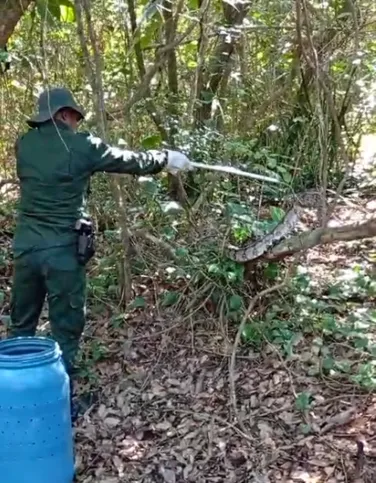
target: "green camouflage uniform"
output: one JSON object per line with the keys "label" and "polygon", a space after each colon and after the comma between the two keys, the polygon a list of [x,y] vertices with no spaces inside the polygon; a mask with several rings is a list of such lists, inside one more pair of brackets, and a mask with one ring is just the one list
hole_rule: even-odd
{"label": "green camouflage uniform", "polygon": [[78,263],[76,252],[77,234],[74,230],[75,222],[82,217],[86,192],[91,175],[97,172],[122,173],[137,175],[157,174],[167,165],[167,152],[150,151],[138,153],[108,146],[100,139],[86,133],[76,133],[64,123],[52,118],[63,107],[71,107],[83,117],[83,112],[67,89],[53,89],[43,93],[39,100],[39,114],[29,122],[31,129],[16,142],[17,175],[20,181],[21,194],[18,219],[14,239],[14,275],[11,306],[11,319],[10,336],[31,336],[35,334],[42,307],[46,296],[49,308],[49,318],[53,336],[60,345],[67,368],[71,370],[85,322],[85,267]]}

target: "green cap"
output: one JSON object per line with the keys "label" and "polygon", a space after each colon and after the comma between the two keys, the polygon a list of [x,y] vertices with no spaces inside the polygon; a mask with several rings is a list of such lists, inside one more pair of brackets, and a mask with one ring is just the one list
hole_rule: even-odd
{"label": "green cap", "polygon": [[30,125],[28,126],[34,127],[53,118],[58,111],[64,108],[70,108],[77,112],[81,117],[82,120],[85,116],[83,109],[76,103],[71,92],[65,88],[53,88],[44,91],[39,97],[38,102],[38,113],[26,122]]}

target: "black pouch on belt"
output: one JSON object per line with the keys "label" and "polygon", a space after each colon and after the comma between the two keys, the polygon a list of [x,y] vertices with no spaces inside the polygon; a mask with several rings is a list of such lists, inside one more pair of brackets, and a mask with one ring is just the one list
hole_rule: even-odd
{"label": "black pouch on belt", "polygon": [[95,235],[93,225],[91,221],[84,218],[82,218],[76,221],[75,230],[78,234],[77,243],[77,254],[78,260],[81,265],[86,265],[89,261],[95,254]]}

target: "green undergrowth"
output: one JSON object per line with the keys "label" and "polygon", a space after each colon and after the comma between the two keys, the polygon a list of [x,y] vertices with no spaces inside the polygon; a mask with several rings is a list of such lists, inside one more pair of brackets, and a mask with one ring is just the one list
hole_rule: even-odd
{"label": "green undergrowth", "polygon": [[[333,271],[331,283],[316,279],[304,266],[299,267],[287,290],[280,295],[271,297],[265,305],[261,305],[247,322],[242,333],[242,345],[261,352],[266,343],[273,344],[288,361],[299,362],[308,376],[335,378],[351,382],[367,390],[376,389],[376,282],[366,267],[355,264],[349,268]],[[207,246],[197,257],[180,248],[180,263],[166,268],[159,276],[158,283],[157,303],[159,310],[174,311],[188,320],[190,316],[199,317],[200,312],[213,319],[221,317],[235,331],[242,319],[252,294],[250,282],[245,280],[245,267],[218,255],[214,247]],[[281,265],[270,263],[258,268],[263,287],[279,282],[284,271]],[[145,312],[145,315],[155,308],[147,293],[142,293],[133,299],[126,312]],[[114,312],[111,323],[114,330],[121,328],[124,321],[124,312]],[[105,350],[93,345],[91,358],[94,362],[105,355]],[[97,277],[91,281],[91,291],[110,277],[104,269],[103,278]]]}
{"label": "green undergrowth", "polygon": [[300,272],[293,280],[289,291],[286,295],[275,300],[260,317],[247,323],[242,334],[245,343],[260,351],[266,341],[277,346],[285,358],[292,361],[300,361],[307,375],[320,376],[348,380],[368,390],[376,389],[376,281],[359,264],[349,268],[335,272],[335,282],[319,288],[315,281],[302,266]]}

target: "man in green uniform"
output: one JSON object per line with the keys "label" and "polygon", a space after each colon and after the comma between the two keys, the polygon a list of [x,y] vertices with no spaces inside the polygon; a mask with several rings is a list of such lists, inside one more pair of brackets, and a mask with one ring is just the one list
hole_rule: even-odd
{"label": "man in green uniform", "polygon": [[79,121],[84,118],[84,112],[67,89],[55,88],[41,93],[38,114],[28,122],[31,129],[17,140],[16,147],[17,174],[20,181],[21,193],[18,218],[14,240],[14,275],[12,295],[10,336],[34,336],[46,295],[49,308],[49,317],[52,334],[61,347],[68,374],[73,375],[74,361],[85,322],[85,291],[86,287],[85,266],[78,261],[76,223],[83,217],[86,193],[90,177],[96,172],[123,173],[134,175],[156,174],[165,169],[171,172],[192,169],[186,155],[173,151],[150,151],[138,153],[109,146],[100,139],[89,134],[76,132]]}

